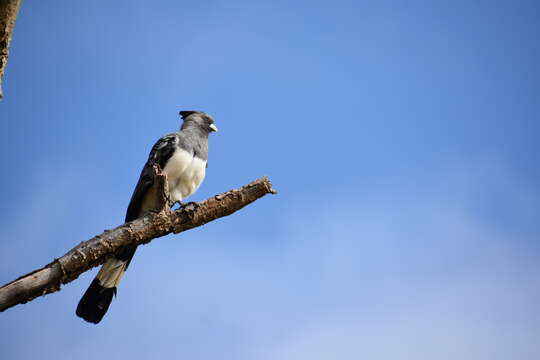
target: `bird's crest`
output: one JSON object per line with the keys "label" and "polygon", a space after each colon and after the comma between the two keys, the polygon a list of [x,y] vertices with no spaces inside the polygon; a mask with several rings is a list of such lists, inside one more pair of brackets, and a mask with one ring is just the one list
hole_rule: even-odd
{"label": "bird's crest", "polygon": [[193,114],[199,112],[197,111],[180,111],[179,114],[181,116],[183,120],[187,117]]}

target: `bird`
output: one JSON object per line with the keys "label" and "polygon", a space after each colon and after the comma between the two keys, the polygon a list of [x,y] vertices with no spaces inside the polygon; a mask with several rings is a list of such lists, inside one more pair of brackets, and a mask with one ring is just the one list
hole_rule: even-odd
{"label": "bird", "polygon": [[[180,111],[179,114],[183,121],[180,130],[163,136],[153,145],[148,158],[142,170],[127,209],[125,221],[129,222],[141,217],[145,212],[154,208],[157,191],[154,185],[154,165],[158,164],[167,177],[171,205],[178,203],[183,206],[182,200],[193,194],[199,187],[204,179],[208,162],[208,138],[210,133],[218,131],[212,116],[204,112],[198,111]],[[98,324],[105,315],[121,281],[135,253],[137,246],[132,246],[109,258],[103,265],[80,300],[76,310],[76,315],[88,322]]]}

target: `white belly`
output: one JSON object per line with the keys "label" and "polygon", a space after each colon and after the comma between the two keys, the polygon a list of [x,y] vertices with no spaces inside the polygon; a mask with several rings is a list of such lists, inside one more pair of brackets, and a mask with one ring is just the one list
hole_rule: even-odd
{"label": "white belly", "polygon": [[207,162],[199,158],[195,157],[189,153],[181,149],[177,149],[165,166],[164,171],[167,175],[169,190],[172,201],[181,201],[195,192],[202,182],[205,176],[206,166]]}

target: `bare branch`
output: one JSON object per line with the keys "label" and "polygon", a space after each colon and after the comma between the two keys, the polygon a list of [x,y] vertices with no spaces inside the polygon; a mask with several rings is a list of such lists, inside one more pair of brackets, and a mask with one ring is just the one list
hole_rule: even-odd
{"label": "bare branch", "polygon": [[3,96],[2,89],[2,80],[7,62],[8,61],[9,49],[13,30],[21,2],[21,0],[0,0],[0,100]]}
{"label": "bare branch", "polygon": [[267,194],[276,194],[268,178],[264,177],[256,180],[239,189],[231,190],[198,203],[190,203],[174,212],[169,209],[166,177],[159,169],[155,168],[155,181],[158,191],[157,207],[160,211],[150,211],[140,218],[103,233],[87,241],[81,243],[61,257],[41,268],[23,276],[5,285],[0,288],[0,312],[16,305],[27,302],[37,297],[60,290],[61,284],[65,284],[74,280],[82,273],[105,262],[109,256],[129,246],[145,244],[156,238],[172,233],[179,233],[205,224],[216,219],[229,215]]}

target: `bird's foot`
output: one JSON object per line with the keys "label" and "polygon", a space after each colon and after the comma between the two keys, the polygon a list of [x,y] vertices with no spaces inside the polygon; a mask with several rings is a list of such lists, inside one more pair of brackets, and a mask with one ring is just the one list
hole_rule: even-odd
{"label": "bird's foot", "polygon": [[179,205],[179,209],[186,210],[193,210],[199,205],[195,202],[189,202],[185,203],[181,201],[177,201],[177,202]]}
{"label": "bird's foot", "polygon": [[172,209],[175,205],[175,203],[170,196],[170,195],[167,194],[166,199],[168,209]]}

